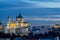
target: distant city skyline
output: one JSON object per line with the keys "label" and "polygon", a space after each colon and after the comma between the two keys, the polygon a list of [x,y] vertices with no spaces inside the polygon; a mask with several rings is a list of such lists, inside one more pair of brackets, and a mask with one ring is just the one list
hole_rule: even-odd
{"label": "distant city skyline", "polygon": [[[0,0],[0,19],[5,25],[6,21],[8,15],[9,16],[13,19],[15,19],[16,15],[17,17],[19,13],[21,13],[25,20],[29,22],[30,22],[31,25],[37,25],[50,24],[54,24],[55,22],[60,23],[60,0]],[[45,20],[45,18],[46,18],[46,19]],[[55,19],[56,19],[56,20],[55,21]]]}

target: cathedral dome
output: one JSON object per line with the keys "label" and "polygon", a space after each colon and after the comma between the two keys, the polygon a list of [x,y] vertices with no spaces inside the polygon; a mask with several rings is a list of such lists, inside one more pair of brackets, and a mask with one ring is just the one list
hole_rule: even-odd
{"label": "cathedral dome", "polygon": [[23,18],[20,13],[18,17],[17,15],[17,18]]}

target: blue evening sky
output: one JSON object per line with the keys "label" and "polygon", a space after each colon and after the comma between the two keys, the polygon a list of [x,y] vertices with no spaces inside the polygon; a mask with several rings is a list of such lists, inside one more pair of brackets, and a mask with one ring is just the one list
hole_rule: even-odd
{"label": "blue evening sky", "polygon": [[32,25],[36,25],[49,24],[54,24],[55,22],[60,23],[60,0],[0,0],[0,20],[4,23],[6,23],[7,17],[8,16],[10,16],[12,20],[13,18],[15,21],[15,17],[18,16],[18,15],[20,12],[26,21],[27,21]]}

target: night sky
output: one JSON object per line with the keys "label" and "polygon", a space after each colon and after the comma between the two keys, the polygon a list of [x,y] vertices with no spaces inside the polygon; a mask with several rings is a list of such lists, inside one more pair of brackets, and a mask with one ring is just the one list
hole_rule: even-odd
{"label": "night sky", "polygon": [[20,15],[18,14],[21,13],[25,20],[26,21],[30,23],[32,25],[41,25],[50,24],[54,24],[55,22],[60,23],[60,0],[0,0],[0,21],[2,21],[4,25],[5,23],[6,25],[7,16],[10,16],[12,20],[13,18],[15,21],[16,16]]}

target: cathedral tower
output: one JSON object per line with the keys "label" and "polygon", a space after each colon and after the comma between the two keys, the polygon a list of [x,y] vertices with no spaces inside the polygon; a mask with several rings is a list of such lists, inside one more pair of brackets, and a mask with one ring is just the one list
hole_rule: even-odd
{"label": "cathedral tower", "polygon": [[7,18],[7,27],[9,27],[10,19],[9,15]]}
{"label": "cathedral tower", "polygon": [[10,21],[10,17],[8,15],[7,20],[9,24]]}

